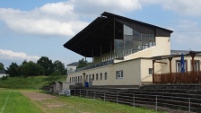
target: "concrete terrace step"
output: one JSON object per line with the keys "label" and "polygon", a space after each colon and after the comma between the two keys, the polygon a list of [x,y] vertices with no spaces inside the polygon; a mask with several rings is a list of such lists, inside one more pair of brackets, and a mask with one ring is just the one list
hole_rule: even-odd
{"label": "concrete terrace step", "polygon": [[149,86],[145,86],[141,87],[138,89],[121,89],[101,88],[90,88],[72,89],[72,95],[74,92],[74,95],[84,97],[98,99],[96,98],[101,99],[105,101],[109,101],[123,104],[132,105],[135,103],[135,105],[143,105],[147,106],[150,105],[155,106],[156,102],[156,97],[157,99],[157,103],[159,108],[160,107],[174,110],[177,109],[188,111],[190,105],[191,112],[200,112],[201,110],[201,85],[187,85],[187,87],[185,90],[185,85],[161,85],[157,86],[155,85],[151,85]]}

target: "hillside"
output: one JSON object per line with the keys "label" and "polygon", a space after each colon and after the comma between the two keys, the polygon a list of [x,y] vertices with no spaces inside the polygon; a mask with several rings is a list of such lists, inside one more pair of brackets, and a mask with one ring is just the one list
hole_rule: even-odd
{"label": "hillside", "polygon": [[5,79],[0,79],[0,87],[6,88],[21,89],[39,89],[44,86],[48,85],[53,82],[56,81],[64,81],[66,80],[66,76],[35,76],[33,77],[9,77]]}

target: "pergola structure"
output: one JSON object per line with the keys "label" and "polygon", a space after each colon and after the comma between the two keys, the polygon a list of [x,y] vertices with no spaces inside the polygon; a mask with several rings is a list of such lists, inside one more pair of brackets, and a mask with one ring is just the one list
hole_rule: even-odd
{"label": "pergola structure", "polygon": [[[190,72],[182,73],[183,72],[177,73],[172,73],[172,59],[175,57],[179,57],[182,55],[169,55],[153,57],[152,64],[153,68],[152,66],[153,71],[152,76],[153,74],[153,84],[162,83],[179,83],[177,82],[181,83],[180,80],[177,81],[178,76],[187,76],[191,75],[192,79],[193,80],[188,81],[182,80],[182,82],[191,83],[201,82],[201,74],[199,71],[197,74],[195,73],[194,64],[194,58],[197,54],[201,53],[201,51],[191,51],[187,54],[184,55],[187,56],[191,56],[192,60],[191,65],[192,66],[192,70]],[[168,64],[165,62],[161,62],[157,60],[161,60],[163,59],[168,59],[169,61],[169,73],[161,74],[155,74],[154,72],[155,68],[154,64],[157,63]]]}

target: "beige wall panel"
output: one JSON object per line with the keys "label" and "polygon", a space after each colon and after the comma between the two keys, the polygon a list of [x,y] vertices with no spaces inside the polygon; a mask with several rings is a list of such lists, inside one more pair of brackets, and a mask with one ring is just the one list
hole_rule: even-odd
{"label": "beige wall panel", "polygon": [[[67,82],[70,82],[70,78],[83,75],[84,72],[86,77],[88,74],[88,79],[90,74],[92,76],[94,73],[94,81],[91,83],[94,85],[140,85],[140,60],[130,60],[132,61],[128,61],[119,63],[106,66],[96,68],[83,71],[74,73],[69,75],[68,76]],[[121,71],[119,70],[123,70],[123,78],[121,79],[116,79],[116,71]],[[100,73],[102,73],[102,80],[100,80]],[[107,73],[107,80],[105,80],[105,73]],[[96,74],[98,74],[98,80],[96,80]],[[73,84],[72,81],[71,84]]]}

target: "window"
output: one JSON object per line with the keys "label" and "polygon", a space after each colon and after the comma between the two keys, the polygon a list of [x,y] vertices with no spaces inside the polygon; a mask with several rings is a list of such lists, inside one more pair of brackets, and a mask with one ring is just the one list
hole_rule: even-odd
{"label": "window", "polygon": [[91,73],[89,76],[89,80],[91,81],[92,80]]}
{"label": "window", "polygon": [[88,75],[86,75],[86,81],[88,81]]}
{"label": "window", "polygon": [[102,80],[102,73],[100,73],[100,80]]}
{"label": "window", "polygon": [[80,82],[82,82],[82,76],[80,76]]}
{"label": "window", "polygon": [[119,70],[121,71],[116,71],[116,79],[122,79],[123,77],[123,70]]}
{"label": "window", "polygon": [[71,76],[70,78],[70,83],[71,81]]}
{"label": "window", "polygon": [[107,73],[105,71],[105,80],[107,80]]}
{"label": "window", "polygon": [[96,74],[96,80],[98,80],[98,74]]}
{"label": "window", "polygon": [[124,28],[124,34],[127,35],[133,35],[133,29],[125,25],[123,26]]}
{"label": "window", "polygon": [[153,74],[153,68],[149,68],[149,74]]}
{"label": "window", "polygon": [[[176,70],[177,72],[181,72],[181,64],[180,60],[177,60],[176,63]],[[187,70],[186,59],[184,62],[184,67],[186,73]]]}
{"label": "window", "polygon": [[[199,71],[200,69],[200,61],[199,60],[195,60],[194,63],[194,69],[195,71]],[[192,62],[192,61],[191,60],[191,62]],[[191,66],[191,68],[192,68],[192,67]]]}
{"label": "window", "polygon": [[92,76],[92,80],[94,80],[94,73]]}

